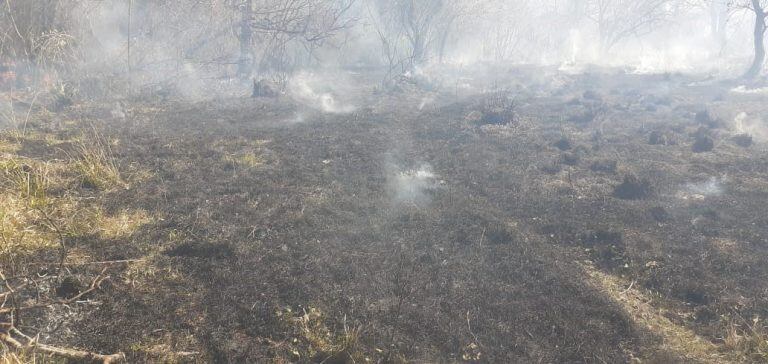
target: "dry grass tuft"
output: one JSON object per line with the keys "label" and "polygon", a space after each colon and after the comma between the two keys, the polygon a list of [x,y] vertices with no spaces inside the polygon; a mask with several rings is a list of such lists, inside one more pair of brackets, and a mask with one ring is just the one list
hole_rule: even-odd
{"label": "dry grass tuft", "polygon": [[646,293],[621,279],[602,272],[593,267],[584,265],[585,271],[591,277],[597,288],[622,306],[633,321],[657,335],[662,339],[662,349],[675,353],[683,357],[702,363],[727,363],[738,362],[733,352],[725,352],[715,344],[701,337],[689,329],[674,322],[667,317],[667,311],[652,306],[653,298]]}
{"label": "dry grass tuft", "polygon": [[737,353],[747,361],[754,362],[768,362],[768,329],[761,321],[759,317],[756,317],[750,321],[742,319],[740,324],[732,320],[727,324],[726,333],[723,339],[723,350],[725,350]]}
{"label": "dry grass tuft", "polygon": [[23,358],[18,355],[20,354],[9,352],[4,352],[0,353],[0,364],[24,364],[33,363],[34,361],[22,359]]}
{"label": "dry grass tuft", "polygon": [[327,327],[325,315],[318,309],[311,307],[299,313],[295,313],[289,309],[278,312],[278,316],[286,323],[294,329],[298,336],[293,343],[300,344],[289,350],[293,361],[305,361],[343,363],[350,362],[354,363],[367,362],[366,357],[359,347],[360,328],[348,328],[345,324],[341,332],[334,332]]}
{"label": "dry grass tuft", "polygon": [[122,179],[110,146],[102,137],[94,132],[94,137],[87,141],[82,140],[78,144],[77,156],[74,160],[74,167],[80,177],[82,187],[89,188],[100,190],[106,190],[116,187],[125,187],[126,183]]}
{"label": "dry grass tuft", "polygon": [[148,223],[152,220],[147,212],[142,210],[133,211],[123,210],[118,215],[112,216],[102,216],[98,223],[100,234],[103,238],[112,239],[122,238],[130,236],[142,226]]}
{"label": "dry grass tuft", "polygon": [[13,143],[9,141],[0,139],[0,153],[16,153],[20,148],[20,147],[17,143]]}
{"label": "dry grass tuft", "polygon": [[0,159],[0,244],[0,261],[11,263],[42,249],[52,248],[59,244],[59,240],[54,232],[42,222],[44,213],[48,217],[53,207],[52,200],[47,193],[51,182],[49,164],[30,161],[24,161],[13,159]]}
{"label": "dry grass tuft", "polygon": [[7,346],[3,345],[0,348],[0,364],[24,364],[47,363],[54,362],[48,356],[31,352],[24,351],[20,352],[16,352],[10,349]]}

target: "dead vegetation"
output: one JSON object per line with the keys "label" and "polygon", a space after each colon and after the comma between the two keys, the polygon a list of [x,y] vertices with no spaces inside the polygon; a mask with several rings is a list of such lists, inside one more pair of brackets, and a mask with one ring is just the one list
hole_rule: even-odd
{"label": "dead vegetation", "polygon": [[103,190],[124,185],[112,154],[111,147],[106,140],[96,133],[94,136],[84,140],[80,140],[77,145],[76,154],[73,158],[74,160],[74,169],[79,175],[82,187]]}
{"label": "dead vegetation", "polygon": [[[79,348],[71,353],[125,353],[126,361],[391,363],[396,362],[759,362],[765,360],[762,264],[764,148],[758,139],[747,149],[735,143],[729,130],[703,127],[676,98],[654,111],[624,107],[638,96],[598,90],[596,81],[586,90],[576,82],[564,91],[514,94],[487,94],[465,99],[439,95],[441,102],[429,108],[417,109],[412,94],[378,100],[377,108],[361,115],[311,114],[301,123],[289,122],[301,108],[263,97],[193,103],[130,104],[130,117],[115,117],[113,105],[70,106],[55,114],[59,123],[33,111],[27,132],[12,131],[0,138],[3,238],[0,262],[19,303],[36,305],[21,315],[20,333],[7,331],[22,347],[4,349],[8,361],[28,362],[50,358],[34,348]],[[429,185],[400,185],[421,198],[398,198],[397,175],[429,164]],[[697,135],[707,136],[717,146],[704,154],[692,151]],[[589,123],[569,120],[592,107],[601,110]],[[110,278],[91,291],[102,267],[108,265]],[[699,96],[682,87],[673,91],[693,104]],[[97,116],[105,133],[87,126]],[[714,188],[700,185],[715,176]],[[579,104],[566,104],[576,94]]]}
{"label": "dead vegetation", "polygon": [[646,179],[642,179],[633,174],[626,174],[622,183],[615,187],[614,192],[614,196],[622,199],[631,200],[636,200],[648,198],[652,192],[652,187],[650,181]]}
{"label": "dead vegetation", "polygon": [[[113,157],[102,137],[92,131],[82,136],[62,140],[59,135],[38,129],[31,120],[26,133],[15,129],[1,131],[0,141],[21,146],[5,151],[0,157],[0,297],[0,339],[3,345],[2,361],[12,363],[21,363],[63,359],[84,362],[114,363],[125,360],[124,354],[104,355],[92,351],[48,344],[40,333],[67,318],[49,313],[58,311],[57,307],[66,307],[71,311],[84,310],[109,278],[105,269],[99,274],[92,273],[91,283],[81,283],[89,274],[78,268],[92,264],[84,242],[92,236],[107,239],[120,239],[129,236],[141,225],[150,221],[146,213],[125,211],[117,216],[109,216],[95,199],[91,190],[105,191],[124,184]],[[93,266],[129,263],[120,261],[98,262]]]}
{"label": "dead vegetation", "polygon": [[[122,362],[126,359],[123,353],[104,355],[92,352],[48,345],[40,342],[38,337],[32,337],[24,333],[17,328],[17,322],[20,321],[20,316],[28,311],[38,310],[57,305],[65,305],[74,304],[100,288],[103,281],[110,277],[105,275],[106,267],[90,284],[85,290],[75,292],[71,295],[59,295],[67,298],[54,299],[37,297],[33,299],[27,287],[40,285],[40,282],[28,281],[15,285],[0,272],[0,276],[4,289],[0,296],[3,301],[0,307],[0,341],[6,346],[21,353],[26,351],[35,352],[82,362],[98,362],[106,364]],[[9,360],[16,360],[21,361],[17,355],[13,354]]]}
{"label": "dead vegetation", "polygon": [[490,93],[482,97],[481,102],[480,111],[481,115],[479,121],[480,125],[502,125],[513,124],[517,122],[516,105],[515,101],[512,99],[508,91],[498,91],[496,92]]}
{"label": "dead vegetation", "polygon": [[[721,84],[710,77],[593,66],[580,70],[580,22],[594,25],[602,58],[624,38],[641,35],[668,21],[669,12],[701,7],[666,1],[575,1],[565,10],[537,2],[293,0],[287,1],[166,1],[0,0],[0,363],[74,362],[395,363],[603,363],[768,362],[768,245],[766,132],[757,120],[766,119],[765,97],[758,87]],[[559,61],[569,48],[574,54],[561,67],[480,65],[489,53],[503,61]],[[293,77],[304,71],[321,81],[288,87]],[[764,30],[759,1],[751,1],[759,30]],[[334,76],[320,77],[331,62],[340,69]],[[346,95],[360,104],[341,108]]]}

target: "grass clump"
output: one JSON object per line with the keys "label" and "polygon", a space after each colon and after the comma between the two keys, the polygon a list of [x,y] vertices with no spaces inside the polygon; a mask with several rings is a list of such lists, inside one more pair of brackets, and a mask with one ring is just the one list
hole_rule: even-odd
{"label": "grass clump", "polygon": [[245,152],[231,154],[226,154],[223,158],[225,163],[233,169],[237,169],[237,167],[248,169],[252,169],[260,167],[264,165],[266,161],[262,156],[258,154],[254,151],[249,151]]}
{"label": "grass clump", "polygon": [[292,361],[306,361],[332,363],[358,363],[367,362],[367,358],[359,348],[360,328],[348,328],[346,323],[340,333],[330,330],[326,324],[326,316],[318,309],[311,307],[295,314],[290,308],[278,312],[278,316],[294,333],[297,339],[293,342],[298,345],[288,350]]}
{"label": "grass clump", "polygon": [[100,235],[105,238],[110,239],[115,239],[130,236],[142,226],[152,221],[146,211],[140,210],[135,211],[123,210],[119,214],[112,216],[102,216],[99,222]]}
{"label": "grass clump", "polygon": [[0,140],[0,153],[14,153],[18,151],[20,147],[17,143],[13,143],[2,139],[1,137]]}
{"label": "grass clump", "polygon": [[38,362],[36,359],[35,355],[22,352],[14,352],[10,351],[7,347],[0,347],[0,364],[30,364]]}
{"label": "grass clump", "polygon": [[121,176],[110,147],[97,133],[94,138],[88,142],[84,141],[80,141],[77,146],[77,155],[74,159],[74,168],[80,178],[82,187],[99,190],[107,190],[114,187],[121,187],[126,185]]}
{"label": "grass clump", "polygon": [[728,351],[737,353],[746,360],[752,362],[768,362],[768,329],[758,316],[750,321],[740,319],[741,323],[734,322],[734,320],[727,324],[726,333],[723,339],[723,349]]}

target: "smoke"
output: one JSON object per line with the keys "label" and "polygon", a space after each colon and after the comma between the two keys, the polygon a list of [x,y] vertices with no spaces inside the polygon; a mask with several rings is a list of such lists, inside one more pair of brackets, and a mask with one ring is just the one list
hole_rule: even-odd
{"label": "smoke", "polygon": [[692,182],[685,185],[678,195],[680,198],[688,200],[691,199],[696,200],[700,200],[711,197],[717,197],[722,195],[725,190],[725,185],[727,181],[727,177],[710,177],[709,179],[699,182]]}
{"label": "smoke", "polygon": [[288,84],[288,94],[296,101],[303,104],[326,113],[341,114],[354,112],[356,108],[351,102],[347,101],[351,96],[351,86],[349,80],[338,74],[332,75],[330,74],[324,75],[308,72],[301,72],[291,78]]}
{"label": "smoke", "polygon": [[768,94],[768,87],[756,88],[748,88],[744,85],[742,85],[729,90],[733,93],[741,94],[760,95]]}
{"label": "smoke", "polygon": [[437,177],[433,172],[431,166],[424,164],[417,168],[405,170],[395,170],[390,180],[390,187],[393,193],[393,201],[398,204],[407,203],[413,203],[419,205],[428,204],[431,200],[430,193],[440,186]]}
{"label": "smoke", "polygon": [[749,134],[755,139],[762,142],[768,141],[768,126],[760,118],[751,116],[745,112],[740,112],[734,119],[732,123],[732,127],[737,134]]}
{"label": "smoke", "polygon": [[0,98],[0,131],[9,127],[15,127],[14,113],[12,103],[10,99]]}
{"label": "smoke", "polygon": [[426,96],[424,97],[423,97],[418,107],[418,110],[422,110],[428,105],[430,105],[434,103],[435,101],[435,97],[433,96]]}
{"label": "smoke", "polygon": [[[605,1],[605,14],[597,14],[592,2],[578,1],[503,0],[442,2],[427,0],[417,2],[412,19],[403,19],[402,2],[362,0],[347,9],[342,1],[312,2],[321,7],[284,8],[280,2],[257,1],[254,11],[277,20],[299,16],[296,22],[305,25],[297,31],[283,23],[274,26],[285,31],[262,29],[245,42],[240,34],[242,2],[207,1],[190,4],[143,0],[132,1],[106,0],[97,2],[75,1],[78,5],[68,9],[67,23],[55,28],[77,41],[67,42],[67,54],[77,55],[77,63],[59,56],[59,68],[78,74],[66,80],[99,79],[105,84],[90,91],[93,96],[104,95],[103,89],[111,88],[118,97],[126,94],[129,72],[133,91],[151,93],[166,92],[193,100],[248,94],[245,82],[221,80],[248,79],[251,74],[269,75],[282,72],[289,95],[297,102],[326,113],[353,113],[361,104],[348,74],[327,69],[352,68],[386,72],[390,79],[404,76],[409,82],[425,90],[451,87],[457,94],[478,90],[457,75],[445,71],[458,70],[465,74],[494,65],[529,64],[553,66],[568,74],[581,74],[592,65],[619,67],[631,73],[704,72],[725,76],[743,72],[753,51],[750,32],[754,15],[750,11],[733,9],[724,32],[715,39],[710,6],[676,7],[665,1]],[[738,88],[733,93],[768,93],[765,89]],[[407,24],[419,25],[411,30],[423,33],[407,35]],[[418,103],[420,110],[432,103],[427,97]],[[8,51],[4,44],[0,53],[23,54],[18,50]],[[655,17],[643,20],[645,13],[636,9],[646,10]],[[254,28],[267,21],[257,18]],[[335,18],[339,23],[326,24]],[[24,23],[22,29],[33,28]]]}
{"label": "smoke", "polygon": [[123,106],[120,102],[114,102],[110,111],[111,116],[116,119],[125,119],[127,115]]}

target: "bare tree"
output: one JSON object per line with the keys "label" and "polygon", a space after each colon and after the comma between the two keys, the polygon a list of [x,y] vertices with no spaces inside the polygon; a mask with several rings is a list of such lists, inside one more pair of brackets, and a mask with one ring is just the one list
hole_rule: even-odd
{"label": "bare tree", "polygon": [[253,61],[252,38],[253,31],[251,27],[253,18],[253,4],[252,0],[245,0],[240,6],[241,19],[240,24],[240,32],[238,37],[240,48],[240,57],[238,61],[238,70],[237,72],[239,76],[249,76],[253,66]]}
{"label": "bare tree", "polygon": [[462,20],[467,21],[485,1],[431,0],[402,0],[398,1],[384,0],[371,0],[376,13],[372,15],[376,22],[379,35],[387,38],[382,46],[389,47],[398,44],[410,67],[425,63],[432,57],[436,56],[442,61],[445,55],[449,39]]}
{"label": "bare tree", "polygon": [[660,24],[668,20],[671,13],[672,0],[586,0],[586,17],[596,24],[600,41],[601,51],[606,54],[617,44],[626,38],[645,35],[650,33]]}
{"label": "bare tree", "polygon": [[754,59],[749,69],[742,77],[746,79],[754,79],[762,72],[765,61],[766,54],[765,45],[765,35],[768,24],[766,24],[766,19],[768,15],[766,12],[766,6],[768,6],[768,1],[762,0],[743,0],[734,4],[734,8],[747,9],[755,13],[754,40]]}
{"label": "bare tree", "polygon": [[303,54],[305,60],[310,62],[314,59],[316,50],[330,42],[341,32],[350,28],[354,23],[355,19],[347,15],[356,0],[247,0],[246,7],[250,7],[250,31],[245,32],[250,38],[252,32],[253,46],[261,49],[261,55],[258,65],[258,72],[272,72],[283,80],[293,69],[299,61],[297,53]]}
{"label": "bare tree", "polygon": [[726,29],[728,14],[728,0],[711,0],[710,5],[711,27],[712,37],[721,49],[724,45],[726,40]]}
{"label": "bare tree", "polygon": [[397,73],[404,73],[410,60],[400,43],[400,39],[403,37],[402,28],[396,25],[397,23],[393,18],[394,13],[386,11],[379,6],[374,11],[368,2],[367,8],[370,21],[377,34],[380,44],[381,53],[384,58],[386,70],[382,83],[386,86],[390,84]]}

